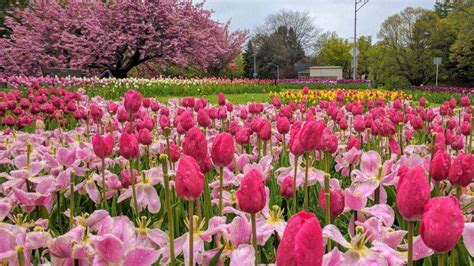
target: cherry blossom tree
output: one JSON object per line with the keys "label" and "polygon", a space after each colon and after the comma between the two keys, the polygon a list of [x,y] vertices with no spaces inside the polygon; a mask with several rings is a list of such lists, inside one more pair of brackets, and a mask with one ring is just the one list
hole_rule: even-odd
{"label": "cherry blossom tree", "polygon": [[43,0],[41,1],[32,1],[29,8],[17,9],[14,17],[7,17],[5,23],[12,30],[12,34],[0,39],[0,70],[6,74],[38,75],[42,67],[58,67],[83,69],[95,74],[108,70],[115,77],[124,78],[131,69],[142,64],[151,62],[163,69],[168,65],[184,66],[190,63],[205,68],[213,66],[227,65],[238,54],[247,33],[242,31],[229,32],[227,23],[223,24],[211,19],[211,11],[205,9],[202,2],[197,4],[186,0],[159,0],[91,1],[72,0],[66,1]]}

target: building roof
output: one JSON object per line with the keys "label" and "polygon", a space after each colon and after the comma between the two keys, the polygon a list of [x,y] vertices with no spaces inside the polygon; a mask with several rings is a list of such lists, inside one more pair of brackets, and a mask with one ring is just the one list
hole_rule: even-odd
{"label": "building roof", "polygon": [[339,66],[314,66],[310,67],[310,69],[343,69],[343,67]]}

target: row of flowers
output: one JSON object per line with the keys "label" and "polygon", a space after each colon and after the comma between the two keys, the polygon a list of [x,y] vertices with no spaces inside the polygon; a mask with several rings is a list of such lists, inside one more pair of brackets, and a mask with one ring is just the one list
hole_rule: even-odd
{"label": "row of flowers", "polygon": [[[453,98],[438,107],[428,106],[425,98],[416,103],[400,95],[392,99],[388,94],[378,94],[371,100],[359,100],[349,93],[336,91],[334,98],[321,99],[314,105],[304,101],[286,101],[274,94],[271,103],[231,104],[221,92],[216,105],[209,104],[206,99],[190,97],[161,103],[134,90],[128,90],[120,101],[110,101],[62,88],[32,86],[23,95],[20,90],[0,93],[0,239],[0,264],[17,265],[45,264],[60,265],[147,265],[155,264],[216,265],[253,265],[257,263],[284,265],[401,265],[424,259],[443,266],[447,261],[460,264],[471,263],[474,250],[473,194],[474,158],[472,151],[472,106],[469,97]],[[302,95],[314,94],[312,90],[303,88]]]}
{"label": "row of flowers", "polygon": [[318,90],[312,90],[308,87],[304,86],[302,90],[288,90],[277,93],[270,93],[270,97],[277,97],[285,102],[289,102],[315,104],[319,103],[321,100],[330,101],[372,101],[373,105],[375,100],[388,100],[392,101],[399,98],[404,99],[413,99],[412,95],[401,91],[376,90],[372,89],[359,90],[357,89],[344,89]]}

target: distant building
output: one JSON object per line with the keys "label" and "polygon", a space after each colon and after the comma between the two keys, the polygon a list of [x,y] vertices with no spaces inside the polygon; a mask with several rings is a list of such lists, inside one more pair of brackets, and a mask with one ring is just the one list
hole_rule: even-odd
{"label": "distant building", "polygon": [[330,80],[343,79],[343,67],[339,66],[314,66],[309,68],[309,70],[303,71],[298,72],[298,76],[302,78],[320,79],[325,80]]}

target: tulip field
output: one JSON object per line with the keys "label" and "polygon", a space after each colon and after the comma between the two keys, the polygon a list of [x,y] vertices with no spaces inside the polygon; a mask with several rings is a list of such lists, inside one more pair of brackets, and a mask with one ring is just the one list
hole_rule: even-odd
{"label": "tulip field", "polygon": [[[237,80],[233,81],[148,81],[32,80],[6,80],[10,86],[0,94],[0,265],[236,265],[276,265],[280,266],[345,265],[474,265],[474,175],[472,91],[440,92],[413,89],[403,90],[370,89],[367,85],[338,83],[322,90],[295,82],[272,86],[270,81]],[[237,103],[227,100],[230,93],[263,93],[267,101]],[[164,93],[162,86],[168,86],[182,99],[157,100]],[[200,96],[214,94],[212,101]]]}

